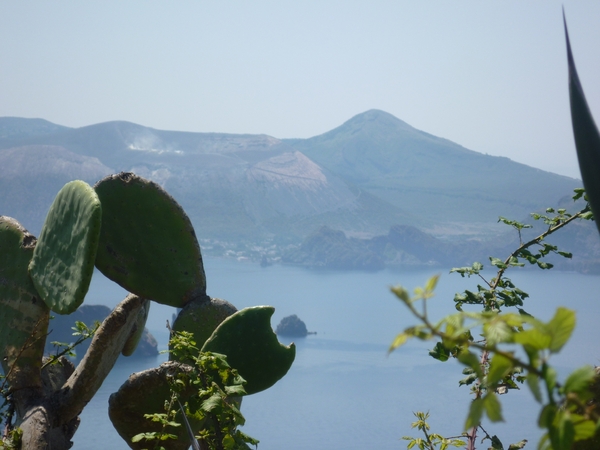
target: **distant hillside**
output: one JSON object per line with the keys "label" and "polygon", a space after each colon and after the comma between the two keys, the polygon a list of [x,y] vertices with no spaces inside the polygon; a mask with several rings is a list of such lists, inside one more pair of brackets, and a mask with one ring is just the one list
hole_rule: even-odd
{"label": "distant hillside", "polygon": [[[385,267],[442,267],[446,269],[453,267],[469,266],[477,260],[489,268],[489,257],[493,256],[505,260],[519,245],[518,233],[512,228],[507,226],[499,238],[484,241],[476,240],[453,242],[441,240],[412,226],[397,225],[390,228],[389,233],[368,239],[360,239],[348,237],[341,231],[323,227],[308,236],[299,247],[287,251],[282,258],[282,262],[317,269],[370,270],[379,270]],[[578,221],[548,237],[544,242],[558,246],[559,250],[572,253],[573,257],[569,259],[551,254],[544,260],[560,269],[589,273],[600,273],[600,242],[595,224],[591,221]],[[524,242],[542,233],[547,227],[543,222],[525,218],[522,222],[531,224],[534,228],[523,230],[522,238]],[[560,206],[575,213],[582,204],[573,205],[573,201],[565,199]],[[531,252],[535,253],[537,249],[533,247]]]}
{"label": "distant hillside", "polygon": [[378,110],[371,110],[354,117],[335,129],[310,139],[283,140],[334,173],[374,195],[411,213],[425,221],[428,226],[438,225],[443,222],[458,223],[476,222],[484,226],[496,220],[498,216],[522,217],[536,208],[549,206],[581,185],[581,181],[554,174],[514,162],[507,158],[490,156],[472,151],[452,142],[418,130],[389,114]]}
{"label": "distant hillside", "polygon": [[499,215],[518,218],[537,208],[549,206],[579,185],[579,181],[518,164],[508,159],[483,155],[416,129],[387,113],[373,110],[356,116],[332,131],[309,139],[282,140],[266,135],[179,132],[158,130],[127,122],[109,122],[72,129],[38,119],[0,118],[0,144],[0,214],[13,216],[34,234],[38,234],[53,197],[63,184],[77,178],[93,183],[110,172],[133,171],[160,184],[179,201],[190,216],[200,238],[231,241],[281,238],[298,241],[324,226],[341,230],[349,237],[370,237],[386,234],[393,225],[411,226],[434,232],[436,236],[483,237],[497,234],[496,220]]}
{"label": "distant hillside", "polygon": [[61,129],[50,135],[33,135],[17,139],[0,139],[0,159],[9,170],[0,174],[0,188],[8,195],[0,197],[0,211],[6,215],[13,215],[34,233],[38,233],[52,198],[63,184],[75,177],[93,183],[110,172],[131,171],[159,183],[180,202],[192,220],[200,237],[226,239],[254,239],[280,235],[290,235],[300,239],[310,230],[326,224],[357,232],[381,232],[394,223],[404,223],[416,220],[400,209],[346,182],[278,139],[264,135],[237,135],[214,133],[188,133],[156,130],[127,122],[110,122],[76,129]]}
{"label": "distant hillside", "polygon": [[39,136],[53,134],[70,128],[48,122],[43,119],[30,119],[14,117],[0,117],[0,139],[18,139],[35,136]]}

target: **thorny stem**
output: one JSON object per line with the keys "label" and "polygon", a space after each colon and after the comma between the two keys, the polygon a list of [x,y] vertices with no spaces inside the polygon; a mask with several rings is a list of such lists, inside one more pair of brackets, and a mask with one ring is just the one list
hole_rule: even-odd
{"label": "thorny stem", "polygon": [[[505,267],[499,269],[496,278],[492,284],[488,284],[492,290],[497,289],[499,283],[504,273],[508,267],[511,259],[517,255],[523,250],[528,248],[540,242],[550,235],[562,228],[574,220],[580,218],[585,213],[591,211],[588,205],[585,208],[563,221],[553,227],[549,227],[545,232],[538,236],[523,244],[523,243],[505,259],[504,264]],[[519,237],[521,241],[520,229],[519,231]]]}
{"label": "thorny stem", "polygon": [[[556,225],[554,227],[550,226],[545,232],[525,243],[522,242],[521,230],[517,229],[519,237],[520,246],[507,257],[504,262],[504,266],[499,269],[492,283],[489,282],[479,273],[480,278],[495,292],[506,270],[509,266],[510,261],[524,250],[536,244],[538,244],[548,236],[557,231],[590,210],[589,205],[586,205],[586,207],[572,216]],[[536,368],[524,363],[511,355],[494,348],[495,352],[511,360],[515,363],[542,378],[542,373]],[[488,433],[480,425],[474,426],[467,434],[468,443],[467,450],[475,450],[475,446],[477,437],[477,428],[479,427],[485,433],[487,438],[490,438]],[[474,347],[478,348],[482,351],[480,360],[480,364],[483,370],[488,363],[489,359],[490,351],[484,341],[484,345],[478,345],[470,344]],[[475,390],[475,399],[481,398],[482,392],[479,380]]]}
{"label": "thorny stem", "polygon": [[100,324],[98,322],[95,327],[91,333],[83,335],[73,344],[69,345],[59,352],[54,355],[50,355],[49,359],[43,364],[41,368],[42,370],[49,365],[53,364],[55,362],[61,357],[70,353],[75,347],[79,345],[86,340],[93,337]]}

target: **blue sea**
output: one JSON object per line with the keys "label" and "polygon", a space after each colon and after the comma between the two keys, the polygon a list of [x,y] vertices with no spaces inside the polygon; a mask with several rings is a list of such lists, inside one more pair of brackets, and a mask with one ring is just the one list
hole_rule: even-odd
{"label": "blue sea", "polygon": [[[296,360],[287,375],[269,390],[245,398],[241,407],[247,422],[242,431],[260,440],[259,450],[291,450],[324,449],[333,450],[406,449],[402,436],[419,436],[419,432],[410,428],[414,411],[429,411],[431,431],[448,436],[460,435],[471,399],[468,387],[458,388],[462,367],[454,361],[441,363],[428,356],[427,351],[434,344],[412,341],[388,356],[387,349],[396,334],[416,322],[390,291],[391,286],[401,284],[411,290],[436,273],[442,274],[434,298],[430,301],[429,314],[435,320],[455,311],[452,299],[457,292],[475,289],[480,280],[463,278],[446,270],[388,270],[377,272],[314,271],[302,268],[276,265],[264,267],[252,263],[218,259],[205,259],[209,295],[230,301],[239,308],[257,305],[273,305],[276,309],[272,323],[274,328],[284,316],[297,314],[315,334],[295,340],[297,351]],[[599,295],[600,277],[555,271],[515,270],[507,275],[531,296],[524,309],[541,319],[548,320],[559,305],[577,310],[578,324],[575,333],[563,351],[551,359],[562,376],[583,364],[600,365],[600,300]],[[81,416],[81,425],[74,438],[75,449],[128,448],[113,428],[107,414],[108,397],[134,372],[158,365],[167,358],[163,354],[155,359],[134,361],[122,358]],[[505,445],[525,439],[529,440],[528,448],[535,448],[542,432],[536,426],[538,407],[527,388],[501,396],[505,423],[483,424],[489,435],[497,435]],[[96,273],[86,303],[114,306],[126,295],[121,288]],[[160,349],[166,349],[168,335],[165,325],[174,312],[174,308],[153,304],[147,326],[158,340]]]}

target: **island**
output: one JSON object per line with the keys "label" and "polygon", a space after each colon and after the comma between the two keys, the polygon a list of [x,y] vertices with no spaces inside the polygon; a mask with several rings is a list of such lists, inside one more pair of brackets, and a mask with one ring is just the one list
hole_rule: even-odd
{"label": "island", "polygon": [[308,332],[305,323],[295,315],[291,315],[283,318],[278,325],[276,329],[276,334],[283,336],[300,337],[304,337],[310,334],[316,334],[316,332]]}

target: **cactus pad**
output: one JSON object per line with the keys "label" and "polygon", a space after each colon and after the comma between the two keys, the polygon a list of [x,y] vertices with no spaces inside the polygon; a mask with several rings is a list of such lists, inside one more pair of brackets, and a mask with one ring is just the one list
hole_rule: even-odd
{"label": "cactus pad", "polygon": [[[143,414],[164,413],[164,401],[169,401],[171,394],[168,378],[182,372],[191,371],[192,367],[173,362],[166,362],[158,367],[132,374],[116,393],[112,394],[109,399],[109,417],[116,430],[132,449],[141,449],[153,447],[153,443],[143,440],[136,443],[131,443],[131,438],[137,434],[145,432],[162,432],[162,425],[145,418]],[[160,443],[168,450],[187,450],[190,445],[185,427],[168,427],[166,432],[176,434],[179,438],[175,440],[167,440]],[[183,402],[190,395],[194,393],[194,389],[189,389],[179,394]],[[189,418],[195,430],[201,430],[203,422]],[[179,411],[175,419],[182,423]]]}
{"label": "cactus pad", "polygon": [[139,312],[135,325],[131,334],[128,338],[124,345],[122,352],[123,356],[131,356],[135,351],[142,336],[143,335],[150,308],[151,302],[147,300]]}
{"label": "cactus pad", "polygon": [[13,389],[35,386],[41,387],[40,371],[49,318],[49,309],[39,296],[28,274],[28,266],[32,257],[36,241],[16,220],[0,215],[0,354],[2,358],[2,367],[5,374],[9,373],[8,380]]}
{"label": "cactus pad", "polygon": [[102,209],[96,193],[87,183],[78,180],[67,183],[57,195],[48,213],[29,267],[30,274],[37,291],[52,311],[61,314],[69,314],[76,310],[82,303],[88,290],[93,272],[101,223]]}
{"label": "cactus pad", "polygon": [[131,173],[122,173],[105,178],[94,185],[103,207],[102,227],[96,262],[96,266],[103,274],[129,291],[143,297],[171,306],[183,307],[191,298],[206,297],[206,284],[200,249],[191,222],[179,204],[158,185]]}
{"label": "cactus pad", "polygon": [[295,356],[295,346],[292,342],[288,347],[280,344],[270,325],[270,319],[274,311],[272,306],[256,306],[241,310],[224,320],[215,330],[212,335],[204,344],[201,351],[219,353],[226,355],[228,363],[248,382],[244,387],[248,395],[264,390],[270,387],[285,375],[293,363]]}
{"label": "cactus pad", "polygon": [[[205,342],[212,334],[219,324],[238,310],[228,301],[215,298],[210,298],[209,300],[199,299],[189,302],[179,313],[172,326],[173,330],[178,332],[185,331],[193,333],[196,344],[200,349]],[[172,359],[172,353],[169,358]]]}

